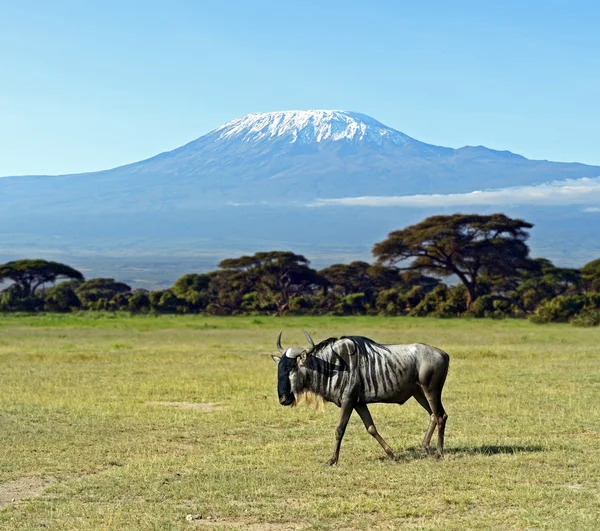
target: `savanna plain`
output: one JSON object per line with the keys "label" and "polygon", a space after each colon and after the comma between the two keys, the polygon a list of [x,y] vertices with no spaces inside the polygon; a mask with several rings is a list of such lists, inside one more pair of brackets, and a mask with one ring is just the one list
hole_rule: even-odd
{"label": "savanna plain", "polygon": [[[91,313],[76,315],[0,315],[0,529],[119,529],[457,529],[600,529],[600,330],[560,325],[535,325],[526,321],[363,317],[273,317],[135,316]],[[452,358],[443,397],[448,415],[445,459],[423,455],[419,446],[429,421],[424,410],[412,399],[404,405],[372,405],[371,411],[379,431],[397,453],[389,461],[355,414],[350,420],[337,467],[324,467],[332,449],[339,408],[329,403],[323,411],[304,405],[286,409],[277,403],[276,366],[271,359],[278,331],[283,330],[283,345],[304,344],[303,327],[317,340],[343,335],[364,335],[385,343],[425,342],[446,350]],[[187,520],[186,515],[202,515],[202,519]]]}

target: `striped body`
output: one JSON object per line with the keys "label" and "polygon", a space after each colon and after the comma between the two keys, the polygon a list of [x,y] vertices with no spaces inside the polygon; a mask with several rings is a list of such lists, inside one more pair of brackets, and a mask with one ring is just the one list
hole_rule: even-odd
{"label": "striped body", "polygon": [[[444,368],[444,374],[447,370],[449,357],[446,353],[437,348],[422,344],[394,345],[379,345],[374,343],[350,356],[347,361],[334,351],[334,342],[307,357],[296,378],[292,377],[292,388],[297,395],[305,391],[310,391],[339,406],[347,398],[351,397],[362,403],[384,402],[401,404],[407,401],[413,394],[415,386],[428,385],[434,371],[438,368]],[[346,339],[352,340],[355,338],[341,338],[340,342]]]}
{"label": "striped body", "polygon": [[356,411],[360,416],[368,432],[377,440],[389,457],[393,457],[393,451],[378,433],[366,404],[378,402],[402,404],[413,396],[428,413],[431,419],[422,446],[428,452],[431,438],[436,426],[438,431],[437,456],[443,456],[444,433],[447,416],[442,404],[441,397],[449,366],[449,356],[442,350],[425,344],[383,345],[361,336],[330,338],[315,345],[309,335],[305,332],[312,348],[290,347],[284,351],[281,345],[281,332],[277,342],[282,357],[272,356],[278,365],[278,391],[280,404],[286,406],[295,405],[297,396],[304,394],[314,394],[340,407],[340,421],[336,430],[336,445],[329,464],[337,464],[341,442],[352,411]]}

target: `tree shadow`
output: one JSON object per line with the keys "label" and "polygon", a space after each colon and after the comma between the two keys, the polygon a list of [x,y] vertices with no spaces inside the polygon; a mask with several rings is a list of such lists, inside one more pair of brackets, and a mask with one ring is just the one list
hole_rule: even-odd
{"label": "tree shadow", "polygon": [[[446,456],[454,455],[458,456],[503,455],[512,455],[520,453],[531,453],[545,451],[541,445],[482,445],[480,446],[470,446],[448,447],[443,450]],[[383,456],[377,458],[382,461],[390,460],[398,462],[405,462],[426,459],[436,459],[435,451],[435,447],[432,446],[429,454],[419,447],[407,448],[403,450],[394,452],[394,458],[390,458]]]}

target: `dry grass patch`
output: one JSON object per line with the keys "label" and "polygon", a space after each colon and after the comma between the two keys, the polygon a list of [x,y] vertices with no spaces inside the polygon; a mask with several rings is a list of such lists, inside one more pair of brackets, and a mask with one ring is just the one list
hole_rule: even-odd
{"label": "dry grass patch", "polygon": [[221,410],[224,408],[219,404],[215,403],[182,402],[151,401],[145,403],[145,404],[147,405],[154,406],[163,406],[181,408],[186,409],[190,409],[204,413],[208,413]]}
{"label": "dry grass patch", "polygon": [[[440,530],[539,529],[600,530],[600,410],[592,406],[600,402],[600,329],[577,329],[567,325],[536,326],[523,321],[449,320],[399,318],[210,318],[198,316],[159,317],[87,315],[0,317],[0,485],[12,493],[23,478],[57,478],[52,487],[33,483],[20,494],[8,494],[9,504],[0,510],[0,530],[36,531],[42,528],[66,531],[215,528],[220,529],[403,529]],[[443,400],[449,415],[444,461],[426,457],[418,447],[427,426],[427,414],[413,399],[402,406],[378,404],[370,408],[379,431],[395,450],[397,459],[388,460],[355,414],[350,420],[337,468],[321,466],[331,456],[339,410],[331,404],[321,412],[308,407],[282,408],[277,401],[275,364],[270,359],[279,329],[283,329],[285,346],[304,343],[303,327],[316,339],[356,334],[387,342],[424,342],[444,348],[452,358]],[[203,514],[204,520],[187,522],[187,514]]]}

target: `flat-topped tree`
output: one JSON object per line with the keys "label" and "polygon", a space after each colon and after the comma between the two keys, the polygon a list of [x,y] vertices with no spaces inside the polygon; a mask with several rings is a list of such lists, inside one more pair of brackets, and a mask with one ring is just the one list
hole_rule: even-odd
{"label": "flat-topped tree", "polygon": [[275,306],[277,315],[287,311],[291,297],[312,294],[315,288],[329,285],[328,281],[309,267],[309,261],[303,256],[287,251],[270,251],[268,252],[258,252],[251,256],[243,256],[239,258],[225,259],[218,266],[224,269],[237,272],[239,277],[247,284],[249,289],[258,293],[265,302],[270,302]]}
{"label": "flat-topped tree", "polygon": [[118,294],[123,294],[131,292],[131,287],[125,283],[117,281],[112,278],[92,278],[78,285],[76,289],[78,293],[91,292],[97,292],[105,296],[112,296]]}
{"label": "flat-topped tree", "polygon": [[488,215],[468,214],[440,215],[432,216],[414,225],[390,233],[387,239],[376,244],[372,251],[379,263],[392,265],[411,260],[408,266],[398,268],[408,270],[419,270],[444,277],[456,275],[467,289],[467,309],[478,296],[479,281],[484,276],[489,280],[518,276],[521,271],[530,268],[529,249],[525,242],[528,237],[527,229],[533,228],[532,224],[520,219],[513,219],[501,213]]}
{"label": "flat-topped tree", "polygon": [[183,276],[176,280],[171,289],[174,295],[186,301],[190,310],[196,311],[200,311],[204,310],[209,302],[209,287],[211,283],[211,274],[199,274],[191,273]]}
{"label": "flat-topped tree", "polygon": [[581,271],[577,269],[556,267],[551,261],[545,258],[537,258],[532,261],[532,267],[529,271],[524,271],[515,289],[519,292],[520,298],[524,299],[525,304],[531,311],[541,302],[562,295],[572,294],[580,291],[583,283]]}
{"label": "flat-topped tree", "polygon": [[84,276],[77,270],[65,264],[39,259],[24,259],[6,263],[0,266],[0,278],[9,279],[21,288],[23,296],[28,297],[33,295],[38,288],[48,283],[54,283],[58,280],[70,279],[75,280],[84,280]]}
{"label": "flat-topped tree", "polygon": [[330,282],[334,291],[343,296],[359,293],[369,294],[373,295],[380,291],[393,288],[408,289],[415,285],[423,284],[436,286],[439,280],[424,276],[416,272],[401,272],[397,267],[387,267],[380,264],[372,264],[362,261],[355,261],[348,264],[334,264],[319,271],[320,275]]}
{"label": "flat-topped tree", "polygon": [[107,301],[111,301],[118,306],[125,305],[127,296],[131,293],[131,287],[125,283],[117,281],[112,278],[93,278],[79,284],[75,289],[84,307],[91,309],[106,309],[102,300]]}
{"label": "flat-topped tree", "polygon": [[597,259],[590,262],[583,266],[581,270],[586,289],[590,291],[600,292],[600,259]]}

